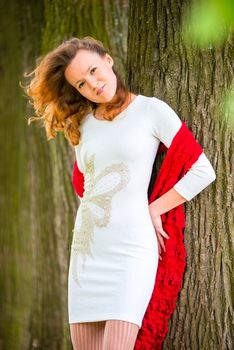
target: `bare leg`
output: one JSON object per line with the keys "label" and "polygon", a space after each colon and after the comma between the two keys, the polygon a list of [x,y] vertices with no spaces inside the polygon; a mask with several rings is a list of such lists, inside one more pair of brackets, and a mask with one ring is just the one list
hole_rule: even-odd
{"label": "bare leg", "polygon": [[105,325],[105,321],[100,321],[96,322],[92,322],[78,323],[70,324],[70,331],[73,348],[75,350],[102,350],[103,344],[103,340]]}
{"label": "bare leg", "polygon": [[139,329],[139,325],[125,321],[119,320],[107,320],[106,323],[103,342],[103,348],[102,350],[133,350]]}

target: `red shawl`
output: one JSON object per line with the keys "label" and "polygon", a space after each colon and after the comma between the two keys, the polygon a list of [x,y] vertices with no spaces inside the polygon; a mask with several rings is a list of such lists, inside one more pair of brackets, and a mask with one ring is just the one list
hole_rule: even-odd
{"label": "red shawl", "polygon": [[[184,239],[185,213],[182,204],[161,215],[163,228],[170,238],[164,240],[166,252],[161,251],[162,260],[158,260],[158,266],[154,289],[142,322],[142,326],[139,330],[135,345],[134,350],[160,350],[164,340],[168,331],[168,321],[175,309],[179,291],[182,287],[184,269],[186,265],[186,252],[183,240]],[[172,188],[185,174],[199,157],[203,150],[183,121],[181,127],[173,139],[168,150],[165,145],[161,143],[159,148],[158,153],[167,150],[166,155],[163,161],[153,186],[152,192],[149,199],[149,204]],[[78,168],[77,164],[75,161],[73,172],[72,182],[76,192],[82,198],[84,189],[84,177]]]}

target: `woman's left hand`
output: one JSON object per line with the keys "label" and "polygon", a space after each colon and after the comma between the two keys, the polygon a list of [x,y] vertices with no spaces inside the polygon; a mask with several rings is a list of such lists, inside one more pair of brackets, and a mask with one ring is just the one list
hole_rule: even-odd
{"label": "woman's left hand", "polygon": [[[154,226],[156,233],[156,234],[158,241],[159,252],[160,255],[161,254],[161,247],[166,251],[164,243],[163,238],[164,237],[168,239],[170,238],[164,230],[163,231],[161,216],[156,214],[155,213],[155,209],[153,209],[149,204],[149,210],[152,222]],[[159,257],[161,261],[162,259],[162,258],[159,254]]]}

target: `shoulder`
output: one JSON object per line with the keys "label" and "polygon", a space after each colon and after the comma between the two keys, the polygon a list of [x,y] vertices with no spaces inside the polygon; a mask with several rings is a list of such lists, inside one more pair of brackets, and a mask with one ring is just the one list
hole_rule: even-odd
{"label": "shoulder", "polygon": [[165,110],[171,109],[170,105],[164,100],[154,96],[144,96],[143,94],[143,97],[145,101],[150,107],[158,109]]}
{"label": "shoulder", "polygon": [[146,107],[147,105],[147,111],[151,112],[158,111],[156,112],[167,113],[175,113],[174,111],[166,101],[154,96],[151,96],[141,95],[141,103]]}
{"label": "shoulder", "polygon": [[164,120],[173,120],[178,123],[179,119],[180,119],[174,109],[164,100],[158,98],[154,96],[146,96],[142,95],[142,99],[141,100],[143,104],[144,104],[146,108],[146,112],[149,117],[149,118],[153,118],[153,121],[158,120],[159,122],[163,119]]}
{"label": "shoulder", "polygon": [[154,136],[164,143],[168,148],[173,138],[180,128],[182,124],[181,120],[177,114],[169,104],[163,100],[153,96],[145,96],[144,99],[147,103],[147,107],[145,110],[146,119],[150,126],[152,132]]}

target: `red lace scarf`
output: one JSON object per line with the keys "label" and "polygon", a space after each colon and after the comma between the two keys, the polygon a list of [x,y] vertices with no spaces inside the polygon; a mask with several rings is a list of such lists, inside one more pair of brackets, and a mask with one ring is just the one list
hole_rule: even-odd
{"label": "red lace scarf", "polygon": [[[142,326],[139,330],[135,345],[134,350],[160,350],[164,340],[168,331],[168,321],[174,311],[179,292],[182,287],[184,269],[186,265],[186,252],[184,244],[185,213],[182,204],[161,215],[163,227],[166,233],[170,236],[169,240],[164,240],[166,251],[162,250],[161,255],[163,260],[158,260],[158,266],[154,288],[151,298],[142,321]],[[173,139],[168,150],[165,145],[161,143],[159,148],[158,153],[167,150],[166,154],[154,183],[153,187],[149,200],[149,204],[171,189],[185,174],[191,167],[203,151],[203,149],[195,139],[191,131],[187,127],[183,120],[181,127]],[[75,161],[73,172],[72,183],[77,194],[82,198],[84,190],[84,178]]]}

